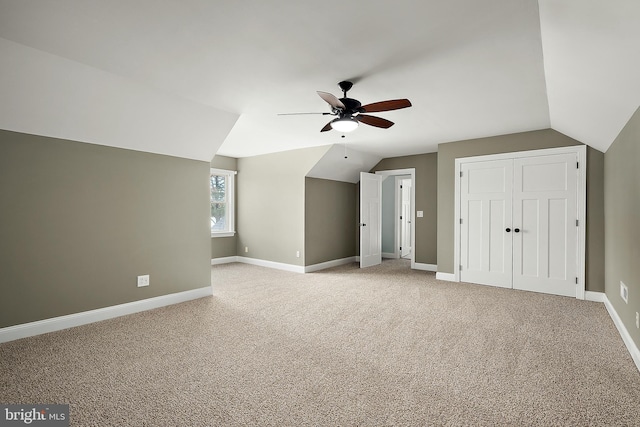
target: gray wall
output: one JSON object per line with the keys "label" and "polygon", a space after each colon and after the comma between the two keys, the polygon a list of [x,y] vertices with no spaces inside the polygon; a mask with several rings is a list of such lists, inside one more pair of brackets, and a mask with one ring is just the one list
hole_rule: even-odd
{"label": "gray wall", "polygon": [[[0,328],[203,287],[210,285],[210,238],[208,212],[208,163],[0,130],[0,296]],[[150,273],[150,287],[137,288],[136,276]]]}
{"label": "gray wall", "polygon": [[[295,265],[304,266],[305,232],[305,175],[328,150],[329,146],[322,146],[238,159],[238,220],[237,224],[238,236],[237,246],[238,255],[252,258]],[[296,258],[296,251],[300,251],[300,257]],[[245,246],[249,248],[249,252],[244,251]]]}
{"label": "gray wall", "polygon": [[415,259],[416,263],[436,264],[437,256],[437,248],[436,239],[438,226],[437,219],[437,202],[438,153],[429,153],[425,154],[382,159],[370,172],[411,168],[416,168],[415,196],[415,204],[414,211],[421,210],[425,213],[423,218],[415,218]]}
{"label": "gray wall", "polygon": [[[454,273],[454,206],[455,184],[455,158],[568,146],[583,145],[579,142],[551,129],[440,144],[438,150],[438,200],[437,263],[439,272]],[[588,147],[587,166],[587,265],[586,290],[604,292],[604,252],[600,244],[604,231],[604,223],[602,213],[602,200],[604,200],[604,187],[602,179],[604,154]]]}
{"label": "gray wall", "polygon": [[312,265],[328,261],[355,256],[356,254],[354,235],[356,230],[356,184],[306,177],[305,182],[305,265]]}
{"label": "gray wall", "polygon": [[[235,236],[225,237],[211,237],[211,258],[220,258],[233,256],[237,255],[237,233]],[[237,160],[238,159],[224,156],[216,155],[211,162],[211,168],[215,168],[227,170],[237,171]],[[237,215],[238,207],[236,202],[235,216],[236,232],[237,230],[237,223],[238,217]],[[238,176],[236,176],[235,198],[237,203],[237,188]]]}
{"label": "gray wall", "polygon": [[586,252],[586,289],[591,291],[604,292],[605,276],[605,248],[603,244],[605,237],[605,228],[604,201],[605,195],[604,164],[605,154],[591,147],[587,147],[587,163],[588,167],[587,178]]}
{"label": "gray wall", "polygon": [[[635,325],[635,314],[640,311],[640,172],[640,108],[635,113],[605,154],[604,159],[605,193],[605,231],[606,295],[620,317],[636,346],[640,347],[640,331]],[[620,297],[619,288],[620,280],[628,286],[628,305]]]}

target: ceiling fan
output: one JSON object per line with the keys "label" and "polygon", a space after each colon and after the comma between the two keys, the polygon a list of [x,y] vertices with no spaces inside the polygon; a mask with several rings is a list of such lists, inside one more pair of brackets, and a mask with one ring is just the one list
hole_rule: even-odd
{"label": "ceiling fan", "polygon": [[[349,132],[355,130],[358,126],[360,122],[368,125],[385,129],[390,127],[395,123],[390,121],[376,116],[372,116],[364,113],[381,112],[395,110],[413,106],[408,99],[400,99],[383,101],[369,104],[363,106],[358,100],[347,97],[347,92],[352,88],[353,83],[349,81],[340,81],[339,86],[343,93],[343,98],[338,98],[332,94],[327,92],[317,91],[318,95],[330,105],[331,113],[314,113],[318,114],[338,116],[325,125],[321,130],[322,133],[333,129],[342,132]],[[313,113],[296,113],[299,114],[315,114]]]}

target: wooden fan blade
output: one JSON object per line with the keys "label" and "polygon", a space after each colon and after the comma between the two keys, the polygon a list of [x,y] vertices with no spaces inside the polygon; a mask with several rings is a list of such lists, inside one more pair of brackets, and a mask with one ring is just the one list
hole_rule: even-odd
{"label": "wooden fan blade", "polygon": [[373,103],[362,106],[365,112],[369,113],[372,112],[380,112],[400,109],[410,107],[412,106],[411,102],[407,99],[397,99],[395,100],[390,100]]}
{"label": "wooden fan blade", "polygon": [[368,115],[360,114],[355,118],[361,122],[373,126],[381,128],[388,128],[394,125],[394,122],[378,117]]}
{"label": "wooden fan blade", "polygon": [[323,127],[320,132],[325,132],[331,130],[332,130],[331,122],[332,124],[333,120],[332,120]]}
{"label": "wooden fan blade", "polygon": [[330,105],[334,108],[345,110],[346,108],[345,106],[337,97],[330,93],[319,91],[317,91],[318,95]]}

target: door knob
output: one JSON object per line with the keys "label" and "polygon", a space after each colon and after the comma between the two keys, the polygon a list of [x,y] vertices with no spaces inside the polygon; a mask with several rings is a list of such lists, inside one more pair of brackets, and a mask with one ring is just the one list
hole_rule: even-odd
{"label": "door knob", "polygon": [[506,232],[511,232],[511,228],[506,228]]}
{"label": "door knob", "polygon": [[515,228],[514,231],[515,233],[519,233],[520,231],[520,229],[519,228]]}
{"label": "door knob", "polygon": [[367,225],[365,224],[364,222],[362,225],[363,227]]}

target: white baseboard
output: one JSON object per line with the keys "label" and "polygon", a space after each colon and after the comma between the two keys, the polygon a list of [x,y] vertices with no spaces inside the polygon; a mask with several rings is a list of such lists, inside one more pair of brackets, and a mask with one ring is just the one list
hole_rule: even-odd
{"label": "white baseboard", "polygon": [[454,282],[456,282],[455,275],[456,274],[451,273],[437,272],[436,275],[436,279],[439,280]]}
{"label": "white baseboard", "polygon": [[394,253],[390,253],[382,252],[381,257],[387,259],[396,259],[398,258],[396,254]]}
{"label": "white baseboard", "polygon": [[613,306],[608,299],[606,295],[604,295],[603,301],[607,310],[609,314],[620,334],[635,364],[640,372],[640,351],[634,342],[629,333]]}
{"label": "white baseboard", "polygon": [[270,261],[246,257],[238,256],[236,261],[247,264],[260,266],[265,267],[292,272],[301,273],[305,273],[305,267],[289,264]]}
{"label": "white baseboard", "polygon": [[605,298],[605,293],[601,292],[587,291],[585,291],[585,300],[595,302],[604,302]]}
{"label": "white baseboard", "polygon": [[[211,265],[216,265],[237,262],[260,266],[270,268],[299,273],[308,273],[360,261],[359,256],[349,257],[325,262],[304,267],[288,264],[269,261],[252,258],[237,256],[230,256],[232,257],[216,258],[211,260]],[[414,263],[413,269],[433,272],[437,271],[437,265],[420,263]]]}
{"label": "white baseboard", "polygon": [[325,269],[352,263],[356,262],[356,256],[346,258],[329,261],[308,266],[304,267],[304,272],[307,273],[313,272]]}
{"label": "white baseboard", "polygon": [[350,263],[358,262],[357,257],[350,257],[307,266],[306,267],[289,264],[239,256],[230,256],[232,257],[215,258],[211,260],[211,265],[218,265],[237,262],[264,267],[281,270],[298,273],[307,273]]}
{"label": "white baseboard", "polygon": [[218,265],[230,263],[238,262],[238,257],[236,256],[228,256],[230,257],[225,257],[215,258],[211,259],[211,265]]}
{"label": "white baseboard", "polygon": [[413,269],[418,270],[424,271],[437,272],[437,265],[432,264],[418,263],[416,261],[412,267]]}
{"label": "white baseboard", "polygon": [[0,329],[0,343],[56,331],[82,325],[166,306],[212,295],[212,286],[155,297],[98,309],[32,322],[8,327]]}

